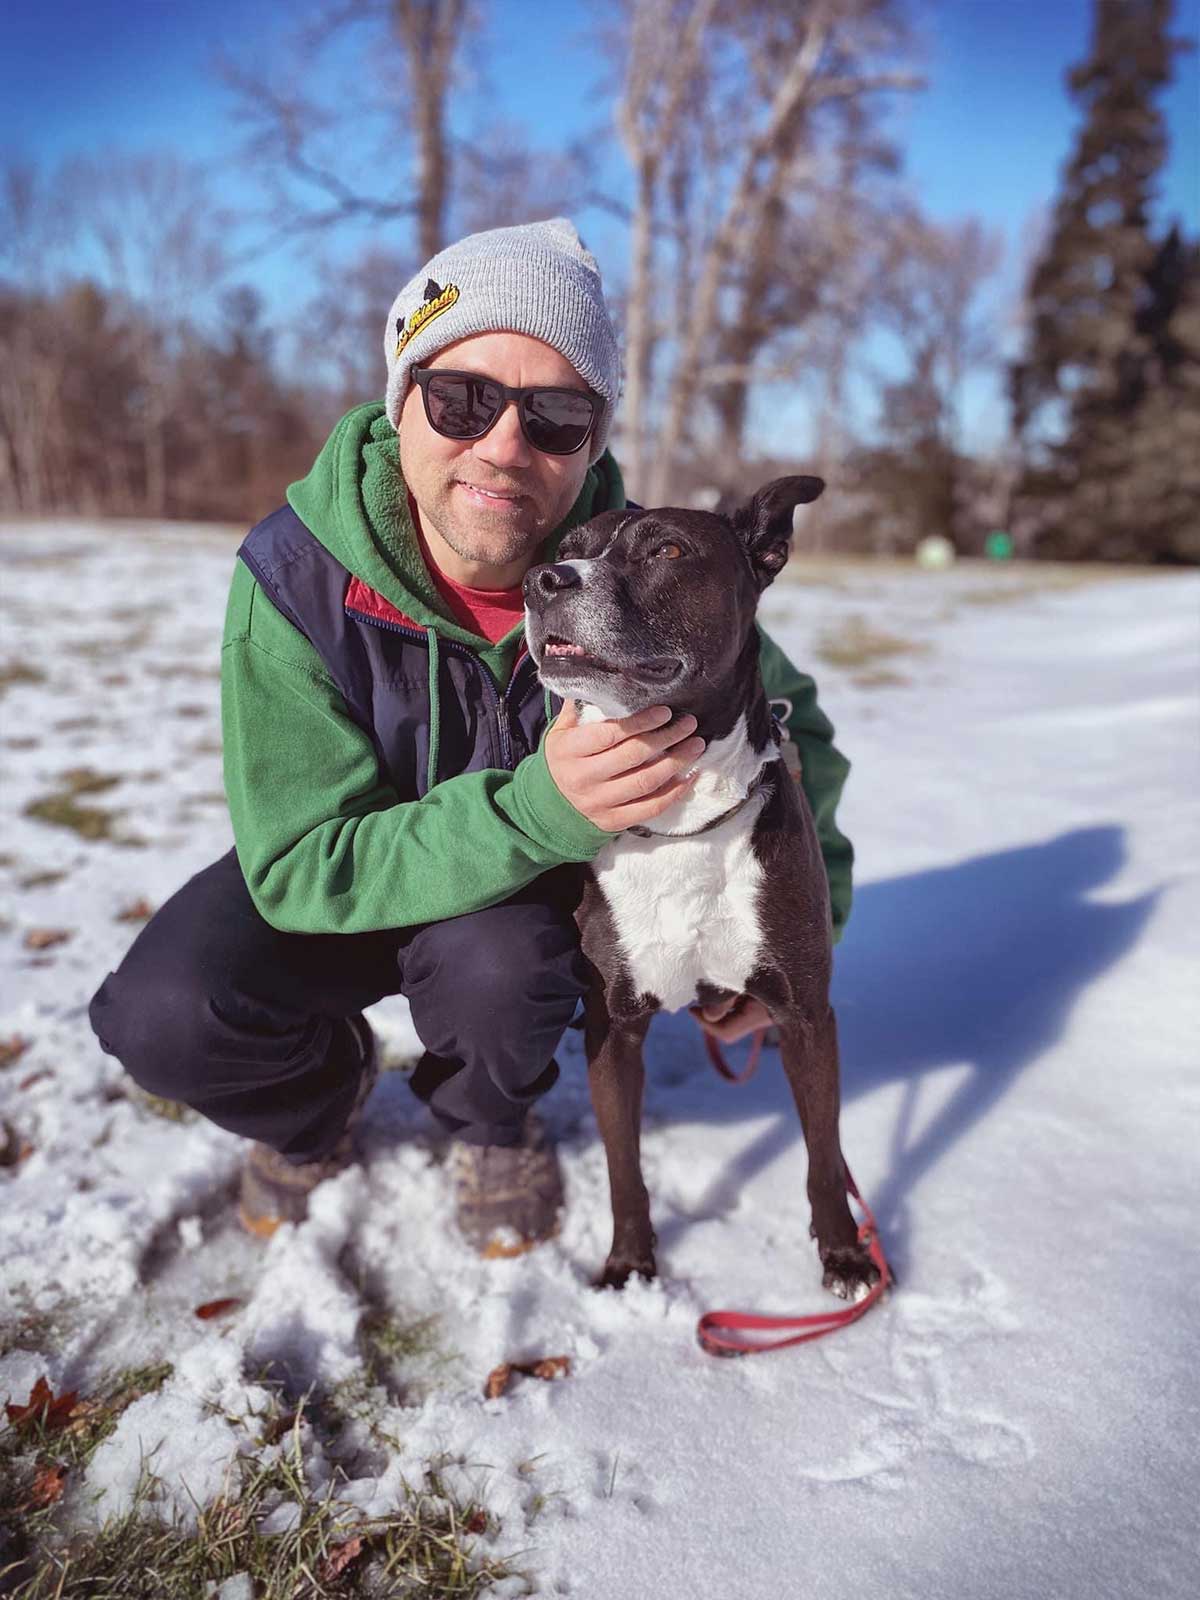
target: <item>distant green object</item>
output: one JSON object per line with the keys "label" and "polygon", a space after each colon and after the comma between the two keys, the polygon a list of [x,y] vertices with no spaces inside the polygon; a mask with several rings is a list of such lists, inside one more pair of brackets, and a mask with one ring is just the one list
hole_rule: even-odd
{"label": "distant green object", "polygon": [[1012,558],[1014,551],[1014,543],[1011,535],[1004,530],[995,530],[987,535],[985,540],[984,551],[986,557],[995,560],[1007,560]]}

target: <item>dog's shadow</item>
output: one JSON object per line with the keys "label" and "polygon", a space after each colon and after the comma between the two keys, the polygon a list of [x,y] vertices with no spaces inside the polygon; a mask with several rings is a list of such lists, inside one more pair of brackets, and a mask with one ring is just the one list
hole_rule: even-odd
{"label": "dog's shadow", "polygon": [[[850,928],[837,956],[834,995],[840,1026],[843,1103],[892,1084],[901,1086],[901,1103],[890,1143],[890,1167],[867,1191],[898,1275],[902,1280],[910,1254],[907,1204],[925,1173],[999,1101],[1013,1082],[1058,1039],[1080,994],[1134,945],[1156,902],[1157,891],[1114,903],[1089,897],[1119,871],[1125,856],[1123,829],[1107,826],[1072,831],[1043,844],[1001,851],[943,868],[869,884],[857,891]],[[656,1020],[648,1041],[647,1110],[665,1121],[767,1118],[769,1124],[716,1180],[694,1210],[708,1215],[731,1209],[745,1182],[802,1136],[777,1051],[766,1051],[757,1077],[733,1090],[710,1073],[693,1020],[682,1014]],[[930,1120],[918,1127],[918,1106],[933,1074],[957,1068],[962,1075]],[[688,1223],[665,1217],[658,1235],[665,1248]]]}

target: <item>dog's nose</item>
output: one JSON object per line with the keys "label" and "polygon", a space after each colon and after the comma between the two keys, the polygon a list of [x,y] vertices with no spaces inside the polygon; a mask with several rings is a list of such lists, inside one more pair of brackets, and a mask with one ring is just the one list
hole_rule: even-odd
{"label": "dog's nose", "polygon": [[576,567],[567,563],[551,565],[543,565],[531,570],[525,580],[526,599],[531,599],[535,597],[548,598],[564,590],[580,586],[581,579]]}

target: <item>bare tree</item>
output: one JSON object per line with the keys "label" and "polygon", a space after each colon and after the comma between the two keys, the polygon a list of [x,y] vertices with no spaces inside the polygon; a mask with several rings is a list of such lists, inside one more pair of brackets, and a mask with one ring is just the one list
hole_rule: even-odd
{"label": "bare tree", "polygon": [[0,174],[0,264],[10,287],[0,289],[0,495],[15,508],[38,511],[53,502],[56,477],[63,469],[62,408],[56,405],[69,361],[68,338],[43,296],[23,303],[16,292],[23,282],[51,287],[59,254],[74,238],[74,222],[57,179],[19,161],[10,160]]}
{"label": "bare tree", "polygon": [[[321,103],[302,88],[276,88],[277,79],[264,66],[226,59],[221,70],[237,98],[238,114],[251,134],[247,153],[264,176],[268,201],[257,217],[263,228],[263,246],[292,235],[326,234],[339,224],[356,220],[402,224],[412,229],[417,260],[426,260],[445,244],[453,175],[453,149],[447,126],[447,108],[459,54],[479,22],[477,0],[333,0],[297,33],[287,48],[295,64],[286,76],[290,84],[312,83],[316,59],[355,30],[362,36],[368,69],[354,85],[353,113]],[[366,130],[383,122],[387,150],[373,160]],[[361,183],[362,171],[387,175],[370,184]]]}
{"label": "bare tree", "polygon": [[663,215],[664,169],[670,174],[670,197],[678,254],[685,255],[690,171],[681,155],[684,123],[706,73],[705,46],[719,0],[636,0],[632,7],[628,31],[628,60],[624,90],[617,107],[617,125],[633,171],[635,190],[630,243],[630,290],[626,310],[624,420],[627,477],[638,486],[644,482],[652,363],[661,329],[655,303],[658,232],[666,226]]}
{"label": "bare tree", "polygon": [[187,399],[173,379],[177,371],[174,357],[201,304],[219,286],[229,266],[223,239],[228,218],[214,202],[207,175],[199,167],[169,155],[84,157],[70,164],[64,176],[65,193],[81,232],[102,263],[103,279],[126,306],[146,308],[150,315],[130,320],[131,335],[142,380],[139,409],[145,464],[145,502],[150,514],[164,517],[171,511],[168,466],[168,430],[184,411]]}
{"label": "bare tree", "polygon": [[1002,240],[973,220],[940,226],[910,211],[894,217],[882,263],[881,315],[901,349],[906,369],[897,376],[879,375],[881,447],[863,457],[864,479],[892,507],[892,515],[878,524],[882,548],[891,548],[897,539],[911,545],[926,531],[949,535],[964,547],[976,542],[981,505],[996,498],[997,483],[988,482],[1004,469],[980,470],[970,460],[963,435],[963,387],[969,373],[995,364],[998,358],[992,323],[979,313],[979,293],[1002,259]]}
{"label": "bare tree", "polygon": [[[886,91],[919,87],[919,78],[889,65],[904,37],[891,0],[631,0],[618,126],[636,175],[627,335],[626,453],[634,486],[654,501],[664,498],[706,401],[716,405],[724,430],[721,448],[739,450],[751,384],[795,369],[801,347],[793,335],[820,307],[819,283],[846,229],[833,225],[851,142],[859,165],[869,161],[864,104]],[[680,287],[668,301],[663,288],[671,281]]]}

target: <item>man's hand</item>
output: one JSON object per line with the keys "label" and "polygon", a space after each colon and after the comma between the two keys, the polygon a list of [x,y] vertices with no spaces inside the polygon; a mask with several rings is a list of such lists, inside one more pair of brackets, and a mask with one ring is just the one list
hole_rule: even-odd
{"label": "man's hand", "polygon": [[742,993],[704,1006],[695,1006],[688,1008],[704,1030],[724,1043],[732,1043],[748,1034],[771,1025],[771,1015],[763,1003]]}
{"label": "man's hand", "polygon": [[574,700],[567,699],[545,741],[546,763],[559,790],[585,817],[604,830],[614,833],[658,816],[685,795],[695,778],[683,776],[705,749],[705,740],[691,736],[698,722],[689,713],[672,723],[670,708],[658,705],[623,718],[580,724]]}

